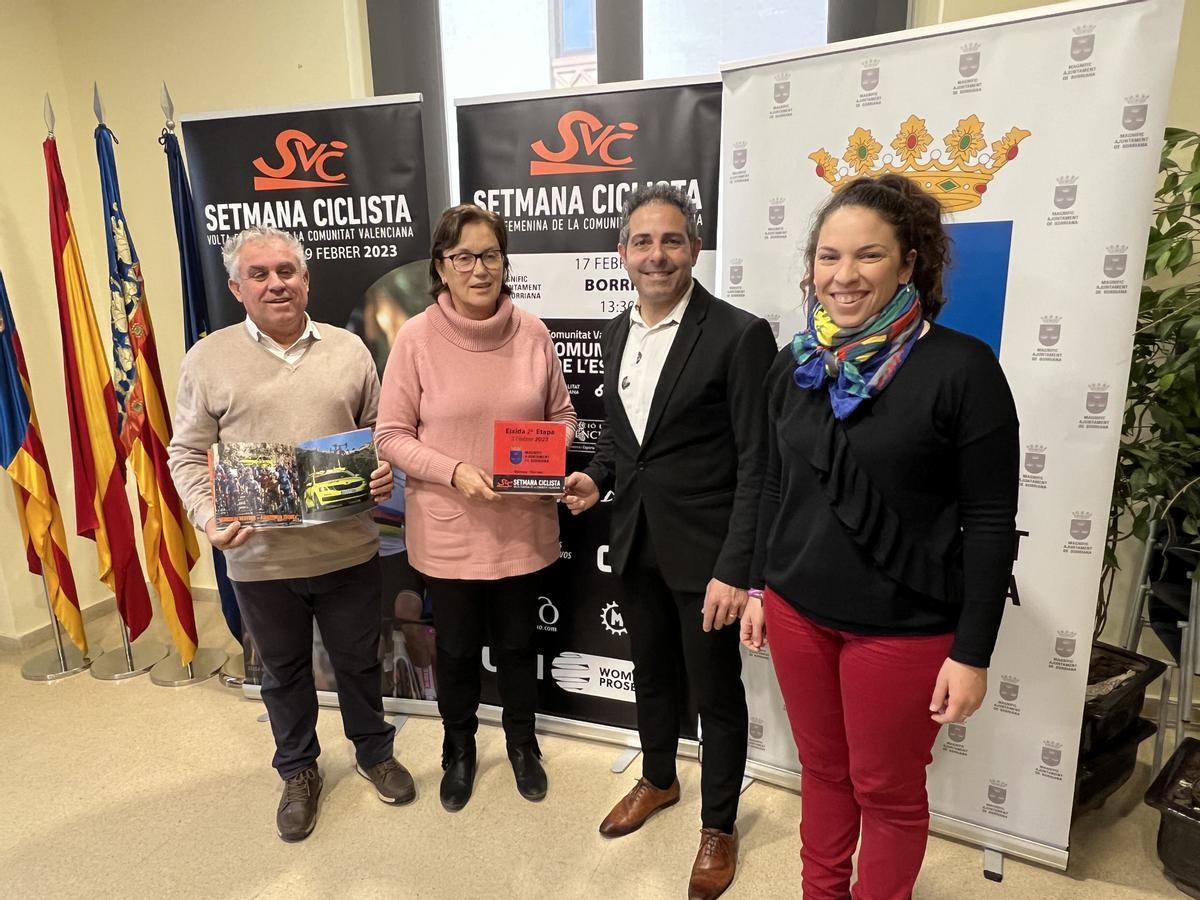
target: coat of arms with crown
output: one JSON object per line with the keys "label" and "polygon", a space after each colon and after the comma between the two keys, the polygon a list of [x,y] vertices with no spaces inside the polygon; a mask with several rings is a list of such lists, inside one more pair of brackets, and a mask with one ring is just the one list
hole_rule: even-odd
{"label": "coat of arms with crown", "polygon": [[1030,131],[1013,126],[1001,139],[992,142],[989,149],[983,133],[983,123],[973,114],[959,121],[958,126],[942,139],[946,149],[928,150],[933,141],[924,119],[913,114],[903,123],[890,145],[894,152],[881,155],[883,148],[868,129],[858,127],[849,138],[847,150],[839,160],[822,148],[808,157],[816,163],[815,172],[837,192],[858,177],[897,174],[910,178],[937,198],[946,212],[956,212],[979,206],[991,180],[1000,169],[1017,156],[1020,142],[1031,135]]}

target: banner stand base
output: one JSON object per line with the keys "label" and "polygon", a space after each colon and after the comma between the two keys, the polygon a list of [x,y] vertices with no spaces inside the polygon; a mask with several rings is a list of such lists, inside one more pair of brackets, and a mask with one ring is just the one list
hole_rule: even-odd
{"label": "banner stand base", "polygon": [[201,683],[215,676],[227,660],[227,656],[224,651],[212,648],[198,648],[191,663],[187,665],[182,664],[180,656],[177,652],[171,654],[153,666],[150,672],[151,680],[156,685],[170,687],[182,687]]}
{"label": "banner stand base", "polygon": [[100,680],[111,681],[121,680],[141,675],[149,671],[154,665],[167,656],[167,648],[160,644],[144,644],[104,652],[99,658],[94,661],[90,669],[92,676]]}
{"label": "banner stand base", "polygon": [[620,753],[613,762],[610,767],[610,771],[615,774],[623,773],[633,762],[641,752],[638,748],[628,748]]}
{"label": "banner stand base", "polygon": [[399,714],[388,714],[386,712],[384,717],[386,722],[392,725],[397,733],[402,729],[407,722],[409,718],[407,715]]}
{"label": "banner stand base", "polygon": [[756,779],[749,775],[744,775],[739,788],[739,795],[745,792],[750,785],[754,783]]}
{"label": "banner stand base", "polygon": [[1003,882],[1003,867],[1004,857],[1002,853],[996,850],[985,848],[983,865],[984,871],[984,877],[990,881],[999,882]]}
{"label": "banner stand base", "polygon": [[241,652],[228,657],[220,672],[221,683],[228,687],[239,688],[243,686],[245,679],[244,656]]}
{"label": "banner stand base", "polygon": [[52,649],[28,659],[22,666],[21,674],[23,678],[30,681],[49,682],[79,674],[87,670],[92,663],[91,659],[82,655],[75,647],[63,647],[61,659],[57,649]]}

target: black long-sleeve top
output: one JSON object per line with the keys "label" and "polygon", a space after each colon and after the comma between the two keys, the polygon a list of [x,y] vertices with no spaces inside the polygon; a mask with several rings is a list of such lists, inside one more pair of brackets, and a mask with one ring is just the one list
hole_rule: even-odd
{"label": "black long-sleeve top", "polygon": [[771,587],[801,613],[824,626],[867,635],[916,635],[955,632],[950,658],[969,665],[988,666],[1005,605],[1014,554],[1019,462],[1019,427],[1014,402],[1002,370],[987,344],[951,329],[933,324],[883,391],[839,423],[833,419],[827,389],[803,390],[792,381],[795,363],[789,346],[779,353],[767,377],[770,439],[752,583]]}

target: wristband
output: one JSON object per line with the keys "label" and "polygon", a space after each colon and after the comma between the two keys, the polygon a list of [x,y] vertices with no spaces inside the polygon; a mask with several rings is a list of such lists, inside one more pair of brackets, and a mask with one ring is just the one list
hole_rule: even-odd
{"label": "wristband", "polygon": [[761,602],[764,597],[764,591],[760,589],[749,589],[747,592],[750,598],[759,600]]}

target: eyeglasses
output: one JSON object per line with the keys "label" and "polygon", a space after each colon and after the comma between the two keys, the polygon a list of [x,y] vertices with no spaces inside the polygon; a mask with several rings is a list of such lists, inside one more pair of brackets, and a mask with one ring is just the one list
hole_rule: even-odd
{"label": "eyeglasses", "polygon": [[504,253],[498,249],[490,249],[479,254],[466,251],[461,251],[450,256],[443,255],[442,259],[450,262],[456,272],[465,273],[474,271],[476,260],[481,260],[486,268],[493,270],[501,268],[504,260]]}

